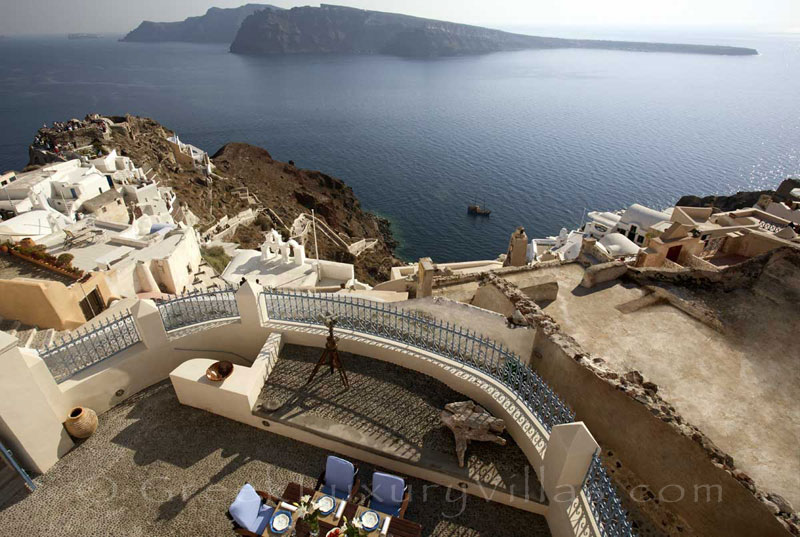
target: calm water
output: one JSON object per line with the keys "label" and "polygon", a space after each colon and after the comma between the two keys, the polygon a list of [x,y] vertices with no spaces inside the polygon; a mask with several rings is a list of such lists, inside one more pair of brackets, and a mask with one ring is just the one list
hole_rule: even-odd
{"label": "calm water", "polygon": [[[773,187],[788,174],[800,172],[800,35],[676,38],[672,41],[712,42],[757,47],[762,53],[755,58],[569,50],[520,52],[431,61],[413,61],[387,57],[321,57],[253,58],[229,54],[225,46],[174,44],[122,44],[111,39],[74,41],[52,38],[10,38],[0,42],[0,169],[19,169],[27,162],[27,145],[40,124],[91,113],[148,115],[180,133],[182,138],[213,153],[227,141],[241,141],[265,147],[276,158],[339,176],[354,188],[365,207],[391,219],[401,243],[399,254],[409,259],[429,254],[438,262],[493,257],[505,250],[509,233],[522,224],[531,236],[543,236],[579,225],[584,209],[617,209],[636,201],[664,208],[685,193],[709,194]],[[495,211],[488,220],[468,217],[465,206],[475,199]]]}

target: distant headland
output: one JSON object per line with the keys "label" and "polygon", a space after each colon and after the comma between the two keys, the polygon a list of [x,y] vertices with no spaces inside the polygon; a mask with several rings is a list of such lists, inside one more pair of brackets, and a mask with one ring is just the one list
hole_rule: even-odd
{"label": "distant headland", "polygon": [[231,43],[244,20],[249,16],[260,11],[283,10],[280,8],[265,4],[247,4],[239,7],[227,9],[212,7],[202,16],[190,17],[180,22],[160,22],[144,21],[120,40],[126,42],[185,42],[208,43]]}
{"label": "distant headland", "polygon": [[709,45],[570,39],[525,35],[469,25],[396,14],[323,4],[319,7],[278,8],[270,5],[249,4],[235,9],[210,8],[204,16],[189,18],[181,22],[159,23],[145,21],[121,41],[156,42],[167,41],[212,42],[231,42],[230,51],[234,53],[256,55],[319,54],[379,54],[413,58],[428,58],[484,54],[493,52],[535,49],[553,49],[576,48],[646,52],[658,52],[741,56],[758,54],[757,50],[750,48]]}

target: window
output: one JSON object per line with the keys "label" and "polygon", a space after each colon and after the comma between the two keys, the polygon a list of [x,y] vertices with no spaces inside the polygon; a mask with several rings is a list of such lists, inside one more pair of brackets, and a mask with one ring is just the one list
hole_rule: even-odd
{"label": "window", "polygon": [[637,236],[636,238],[636,242],[640,244],[642,244],[644,239],[645,238],[641,236]]}

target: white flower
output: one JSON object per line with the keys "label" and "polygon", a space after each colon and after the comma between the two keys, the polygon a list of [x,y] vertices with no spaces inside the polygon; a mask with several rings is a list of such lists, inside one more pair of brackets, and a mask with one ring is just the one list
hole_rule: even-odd
{"label": "white flower", "polygon": [[353,521],[353,525],[356,529],[360,530],[363,529],[363,524],[360,519],[354,519]]}
{"label": "white flower", "polygon": [[305,495],[300,498],[300,502],[303,504],[307,504],[311,499],[311,496],[309,495]]}
{"label": "white flower", "polygon": [[308,513],[308,508],[304,505],[300,505],[302,506],[299,506],[296,512],[299,518],[304,520]]}

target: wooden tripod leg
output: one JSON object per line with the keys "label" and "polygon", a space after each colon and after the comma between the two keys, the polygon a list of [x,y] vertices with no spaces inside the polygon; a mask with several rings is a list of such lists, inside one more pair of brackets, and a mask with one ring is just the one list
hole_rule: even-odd
{"label": "wooden tripod leg", "polygon": [[334,350],[332,354],[332,370],[334,365],[338,368],[341,379],[346,389],[349,389],[349,382],[347,378],[346,373],[339,356],[338,351]]}
{"label": "wooden tripod leg", "polygon": [[[321,366],[325,364],[327,360],[329,351],[325,349],[313,370],[312,373],[306,383],[306,385],[311,383]],[[331,362],[332,364],[332,359]]]}

